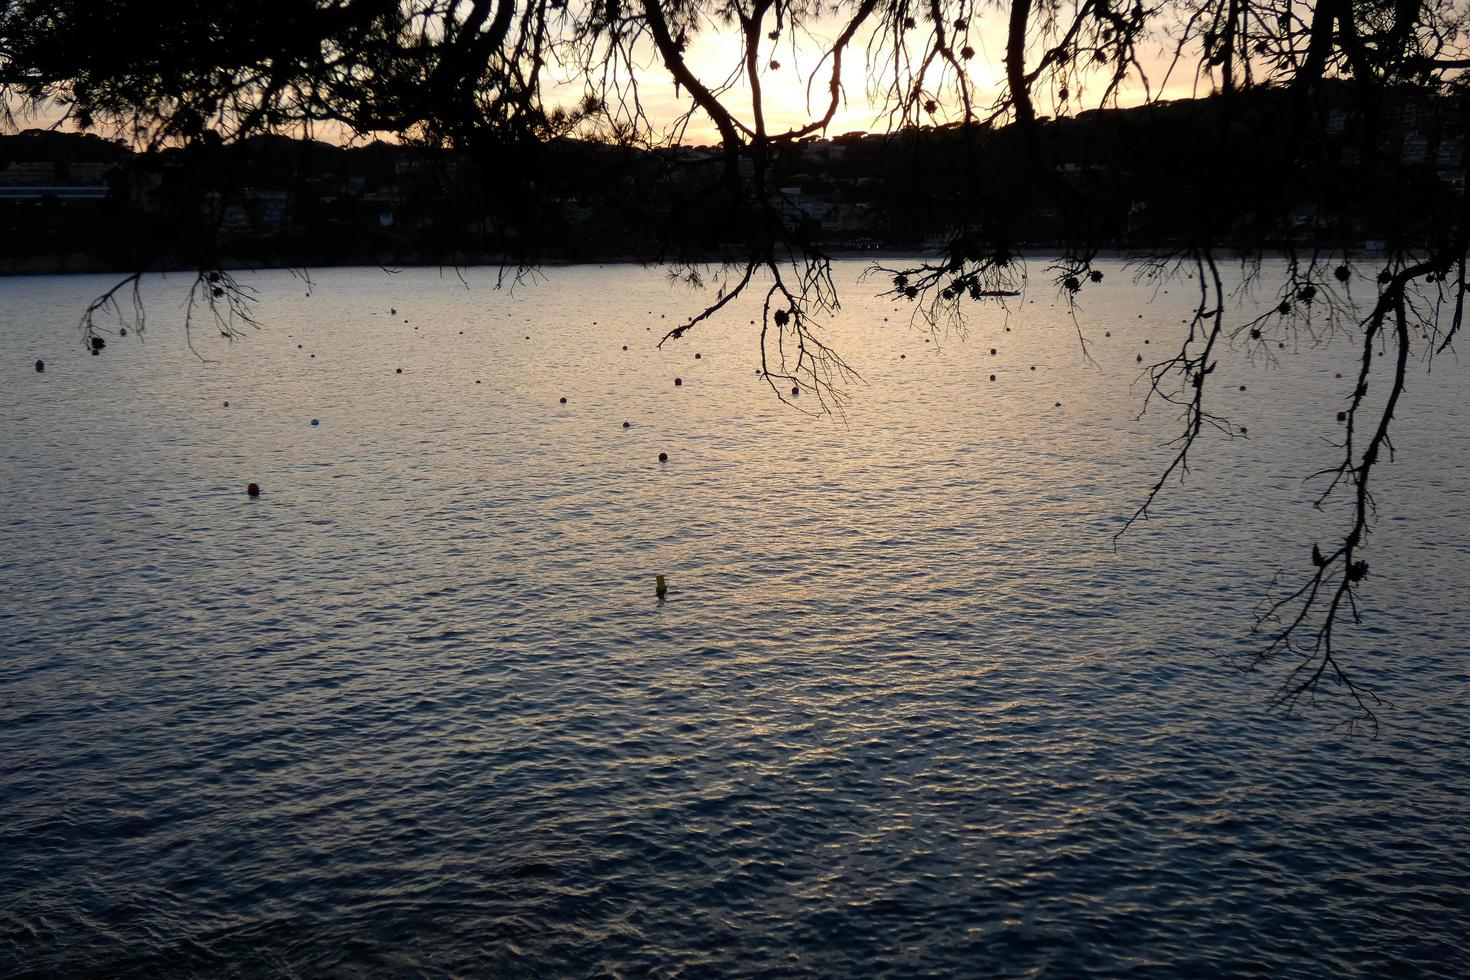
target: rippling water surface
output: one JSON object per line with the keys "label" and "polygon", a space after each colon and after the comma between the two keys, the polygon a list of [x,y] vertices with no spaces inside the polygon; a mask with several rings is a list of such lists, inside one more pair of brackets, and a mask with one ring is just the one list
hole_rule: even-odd
{"label": "rippling water surface", "polygon": [[1115,551],[1110,539],[1165,462],[1169,416],[1138,420],[1137,364],[1178,341],[1189,288],[1154,294],[1114,265],[1080,311],[1098,366],[1082,361],[1072,323],[1045,286],[1010,314],[981,312],[964,341],[913,330],[851,263],[838,265],[846,304],[829,337],[863,375],[843,425],[783,408],[758,378],[751,303],[657,352],[658,335],[700,301],[641,268],[558,268],[533,289],[493,290],[493,273],[318,271],[312,292],[285,273],[251,274],[265,328],[234,344],[196,333],[201,363],[179,329],[185,276],[147,281],[149,329],[84,357],[75,324],[101,277],[0,279],[0,972],[129,975],[1050,975],[1464,975],[1470,971],[1466,622],[1470,607],[1470,385],[1451,355],[1415,367],[1391,465],[1383,471],[1364,626],[1343,634],[1349,665],[1392,703],[1377,741],[1333,730],[1345,709],[1336,693],[1292,719],[1269,708],[1281,672],[1239,673],[1228,659],[1252,652],[1251,615],[1279,568],[1298,576],[1341,514],[1313,512],[1304,476],[1329,463],[1353,340],[1268,363],[1225,354],[1218,407],[1251,436],[1201,446],[1189,475]]}

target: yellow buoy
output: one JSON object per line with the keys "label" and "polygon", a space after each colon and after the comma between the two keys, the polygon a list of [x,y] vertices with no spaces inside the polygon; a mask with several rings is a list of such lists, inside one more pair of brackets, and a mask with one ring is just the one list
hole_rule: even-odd
{"label": "yellow buoy", "polygon": [[665,577],[660,574],[655,576],[656,581],[655,590],[657,596],[662,597],[666,594],[666,586]]}

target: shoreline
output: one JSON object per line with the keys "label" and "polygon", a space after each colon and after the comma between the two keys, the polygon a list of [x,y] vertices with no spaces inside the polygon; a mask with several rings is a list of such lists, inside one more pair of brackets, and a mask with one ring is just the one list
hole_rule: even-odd
{"label": "shoreline", "polygon": [[[199,267],[181,262],[155,264],[142,270],[84,254],[0,261],[0,279],[48,276],[195,273]],[[256,263],[228,256],[218,265],[222,270],[250,272],[374,268],[394,271],[412,269],[517,269],[521,264],[488,255],[476,255],[461,263],[427,261],[420,259],[396,262],[369,260],[326,260],[319,263],[295,264],[277,261]],[[940,255],[940,247],[919,245],[911,248],[889,247],[870,249],[832,249],[822,254],[832,261],[870,260],[874,262],[922,260]],[[526,269],[586,266],[639,265],[651,268],[671,265],[669,259],[645,259],[626,254],[591,258],[543,258],[527,265]],[[1093,257],[1124,262],[1148,256],[1178,254],[1185,246],[1176,245],[1147,246],[1099,248]],[[1339,245],[1329,250],[1314,249],[1321,252],[1366,256],[1382,255],[1385,250],[1358,243]],[[1061,255],[1061,244],[1047,243],[1029,246],[1036,250],[1028,258],[1052,260]],[[1259,256],[1281,258],[1289,254],[1286,247],[1263,249]],[[692,263],[699,266],[724,266],[726,261],[713,257]],[[1028,259],[1023,250],[1019,258]]]}

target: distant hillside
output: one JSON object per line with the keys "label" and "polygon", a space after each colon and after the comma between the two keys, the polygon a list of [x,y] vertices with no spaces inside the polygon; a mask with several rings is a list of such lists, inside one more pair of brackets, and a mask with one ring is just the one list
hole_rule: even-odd
{"label": "distant hillside", "polygon": [[[722,204],[724,161],[719,147],[677,147],[652,151],[569,140],[456,155],[384,143],[352,147],[263,135],[240,144],[135,154],[122,144],[87,135],[33,130],[0,139],[0,261],[10,268],[35,268],[60,257],[100,267],[179,263],[210,248],[235,261],[264,263],[447,262],[507,255],[536,259],[711,257],[736,239]],[[1044,245],[1081,226],[1100,245],[1123,248],[1178,243],[1206,234],[1214,245],[1267,246],[1405,238],[1464,195],[1463,121],[1447,107],[1403,101],[1368,119],[1355,112],[1346,91],[1320,105],[1309,130],[1286,126],[1285,90],[1259,89],[1230,100],[1215,98],[1091,112],[1042,124],[1039,147],[1024,146],[1013,129],[977,126],[905,130],[888,136],[853,133],[774,148],[769,199],[806,240],[828,248],[914,248],[939,242],[959,226],[1006,220],[1020,248]]]}

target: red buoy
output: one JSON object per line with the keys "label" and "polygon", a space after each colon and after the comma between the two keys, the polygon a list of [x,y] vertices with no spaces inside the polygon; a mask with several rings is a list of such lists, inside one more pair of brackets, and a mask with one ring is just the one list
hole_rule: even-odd
{"label": "red buoy", "polygon": [[682,379],[677,376],[674,380],[674,386],[682,386]]}
{"label": "red buoy", "polygon": [[668,461],[668,456],[666,452],[660,452],[658,458],[659,462],[663,463]]}
{"label": "red buoy", "polygon": [[259,496],[261,491],[258,484],[253,482],[248,484],[246,491],[248,496],[254,498]]}

